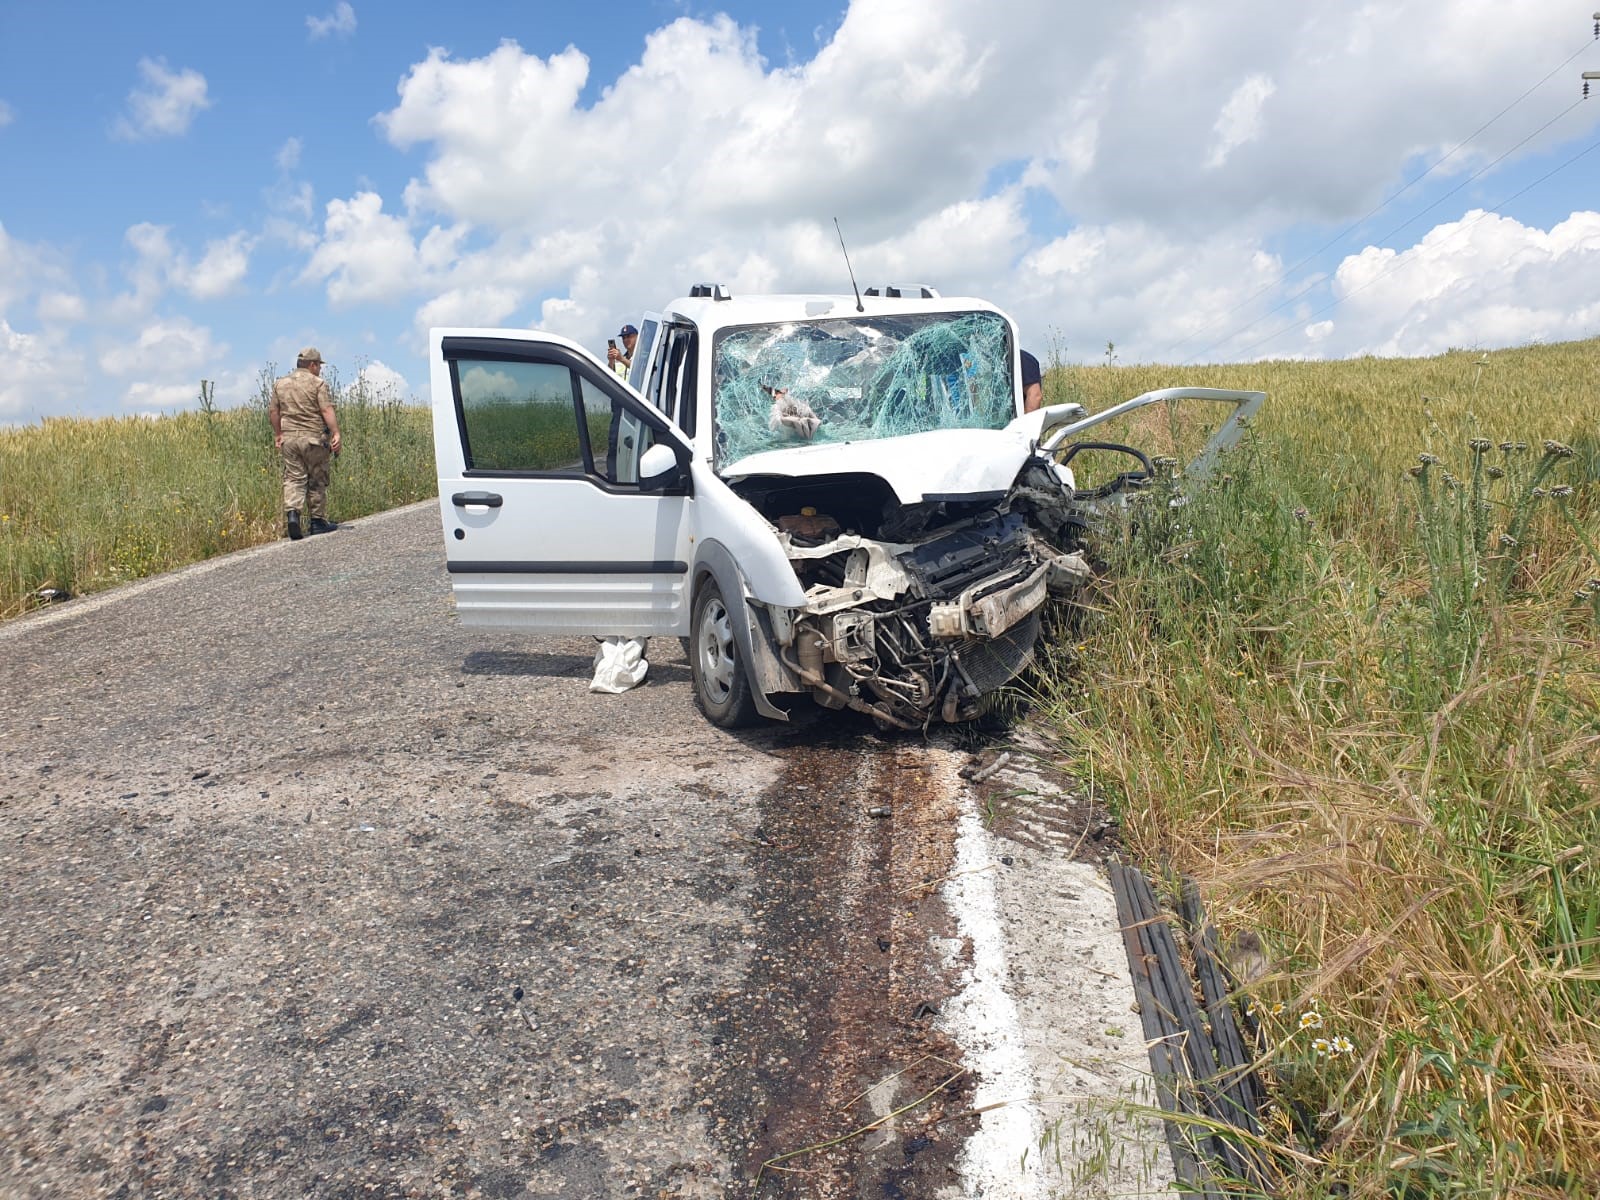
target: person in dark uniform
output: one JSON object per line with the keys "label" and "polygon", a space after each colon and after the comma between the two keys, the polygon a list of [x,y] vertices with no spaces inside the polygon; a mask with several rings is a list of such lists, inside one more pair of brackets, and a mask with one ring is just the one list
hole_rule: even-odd
{"label": "person in dark uniform", "polygon": [[1036,411],[1042,404],[1042,371],[1038,358],[1024,350],[1021,354],[1023,401],[1024,412]]}

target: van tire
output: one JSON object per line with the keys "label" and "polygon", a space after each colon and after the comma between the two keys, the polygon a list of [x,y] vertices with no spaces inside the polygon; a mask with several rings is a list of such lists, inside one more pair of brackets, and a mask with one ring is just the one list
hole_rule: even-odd
{"label": "van tire", "polygon": [[706,717],[713,723],[724,728],[741,728],[755,723],[759,716],[733,628],[734,615],[729,609],[715,580],[708,577],[695,597],[689,649],[689,657],[696,700]]}

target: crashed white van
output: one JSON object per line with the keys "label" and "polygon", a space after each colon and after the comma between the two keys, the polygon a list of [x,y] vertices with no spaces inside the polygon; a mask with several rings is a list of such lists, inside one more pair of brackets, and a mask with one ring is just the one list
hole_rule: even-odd
{"label": "crashed white van", "polygon": [[[525,329],[432,329],[431,382],[441,515],[456,609],[464,624],[514,626],[532,633],[686,637],[697,701],[712,722],[729,727],[785,716],[797,699],[856,709],[902,729],[965,720],[1031,660],[1048,597],[1073,590],[1089,573],[1079,551],[1097,512],[1150,479],[1151,460],[1137,448],[1079,441],[1090,427],[1141,405],[1179,397],[1235,404],[1184,479],[1200,479],[1264,394],[1187,388],[1153,392],[1090,418],[1074,404],[1023,414],[1017,329],[1006,315],[982,300],[942,298],[930,288],[868,290],[864,297],[812,295],[731,296],[723,286],[702,285],[643,321],[628,382],[569,339]],[[1127,469],[1094,489],[1075,491],[1070,461],[1086,445],[1127,454]]]}

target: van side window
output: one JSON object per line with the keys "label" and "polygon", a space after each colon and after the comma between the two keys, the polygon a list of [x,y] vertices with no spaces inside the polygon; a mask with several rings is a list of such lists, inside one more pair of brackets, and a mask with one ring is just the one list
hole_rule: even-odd
{"label": "van side window", "polygon": [[568,362],[459,357],[452,362],[461,423],[465,466],[469,471],[520,474],[588,475],[611,485],[637,487],[639,458],[656,437],[640,412],[602,381]]}
{"label": "van side window", "polygon": [[477,361],[462,359],[454,364],[458,400],[463,426],[463,444],[468,470],[576,473],[584,471],[586,462],[575,413],[573,374],[567,365],[541,362]]}

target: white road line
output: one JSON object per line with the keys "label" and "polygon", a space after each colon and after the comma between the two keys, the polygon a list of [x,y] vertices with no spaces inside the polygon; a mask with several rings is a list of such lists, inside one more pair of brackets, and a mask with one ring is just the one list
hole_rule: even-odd
{"label": "white road line", "polygon": [[972,959],[962,990],[947,1008],[942,1025],[964,1050],[964,1062],[978,1077],[973,1103],[980,1112],[978,1131],[969,1140],[961,1155],[962,1195],[978,1200],[1036,1200],[1044,1195],[1040,1173],[1023,1166],[1039,1156],[1043,1123],[1034,1099],[1038,1092],[1018,1011],[1010,993],[1006,946],[995,895],[991,841],[981,822],[971,792],[960,787],[961,814],[958,821],[955,863],[942,894],[957,920],[958,932],[970,943]]}

